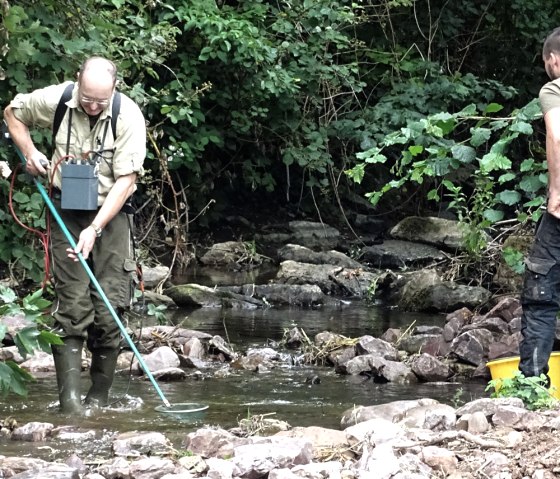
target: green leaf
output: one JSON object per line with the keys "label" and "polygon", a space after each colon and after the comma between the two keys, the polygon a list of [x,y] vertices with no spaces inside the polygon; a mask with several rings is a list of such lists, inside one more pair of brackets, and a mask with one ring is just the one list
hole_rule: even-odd
{"label": "green leaf", "polygon": [[462,109],[457,115],[457,116],[462,117],[468,117],[473,116],[477,113],[477,109],[475,104],[471,104]]}
{"label": "green leaf", "polygon": [[501,202],[505,204],[510,206],[515,204],[519,202],[521,200],[521,196],[519,192],[510,190],[504,190],[496,195],[496,198]]}
{"label": "green leaf", "polygon": [[30,199],[30,197],[26,194],[22,192],[18,191],[13,194],[13,201],[14,201],[21,204],[25,204],[29,203]]}
{"label": "green leaf", "polygon": [[28,372],[20,368],[17,364],[12,361],[7,361],[5,362],[0,362],[0,391],[5,397],[9,392],[13,392],[21,396],[27,396],[27,391],[26,384],[35,378]]}
{"label": "green leaf", "polygon": [[522,206],[527,207],[535,207],[539,208],[544,205],[546,201],[545,197],[538,197],[534,199],[523,204],[525,205]]}
{"label": "green leaf", "polygon": [[503,258],[506,263],[515,273],[519,274],[523,274],[524,270],[525,270],[524,257],[523,253],[511,247],[505,247],[502,252]]}
{"label": "green leaf", "polygon": [[471,163],[476,157],[476,153],[475,149],[469,146],[465,145],[454,145],[451,149],[452,154],[454,158],[458,160],[462,163],[467,164]]}
{"label": "green leaf", "polygon": [[533,168],[535,163],[534,159],[530,158],[530,159],[523,160],[520,166],[520,171],[523,172],[531,171]]}
{"label": "green leaf", "polygon": [[490,138],[491,134],[491,130],[487,128],[471,128],[471,136],[470,143],[473,147],[477,147],[487,142]]}
{"label": "green leaf", "polygon": [[495,223],[502,220],[504,217],[504,213],[501,211],[493,209],[488,209],[483,212],[483,217],[492,223]]}
{"label": "green leaf", "polygon": [[5,303],[12,303],[14,302],[18,299],[16,294],[12,289],[7,287],[3,285],[0,285],[0,300],[1,300]]}
{"label": "green leaf", "polygon": [[526,122],[520,121],[513,123],[510,127],[510,131],[513,131],[521,133],[527,135],[531,135],[533,132],[533,128],[531,124]]}
{"label": "green leaf", "polygon": [[385,155],[381,154],[381,149],[377,147],[374,147],[366,151],[357,153],[356,156],[359,159],[361,159],[368,163],[384,163],[387,159]]}
{"label": "green leaf", "polygon": [[542,117],[542,112],[538,98],[535,98],[520,110],[520,116],[523,116],[526,120],[533,121]]}
{"label": "green leaf", "polygon": [[15,344],[18,348],[19,353],[25,358],[26,358],[28,354],[32,354],[34,350],[39,348],[37,339],[40,333],[35,326],[29,326],[19,331],[16,335],[14,339]]}
{"label": "green leaf", "polygon": [[516,179],[518,177],[513,173],[505,173],[498,178],[498,182],[501,184],[511,181]]}
{"label": "green leaf", "polygon": [[537,176],[525,176],[520,180],[519,186],[522,191],[530,193],[534,193],[546,187],[546,183],[543,182],[541,176],[539,175]]}
{"label": "green leaf", "polygon": [[511,161],[507,157],[502,154],[491,151],[485,155],[483,157],[480,161],[481,170],[486,173],[496,170],[511,170]]}
{"label": "green leaf", "polygon": [[365,163],[361,163],[363,164],[359,164],[354,167],[350,169],[345,171],[345,174],[350,178],[356,183],[360,184],[362,182],[365,172]]}
{"label": "green leaf", "polygon": [[428,192],[427,197],[430,200],[436,201],[440,201],[440,196],[437,189],[433,189]]}
{"label": "green leaf", "polygon": [[424,147],[421,145],[413,145],[408,148],[408,150],[412,156],[416,156],[420,154],[424,151]]}
{"label": "green leaf", "polygon": [[495,103],[490,103],[485,109],[485,114],[494,113],[501,111],[503,108],[503,106],[499,104]]}

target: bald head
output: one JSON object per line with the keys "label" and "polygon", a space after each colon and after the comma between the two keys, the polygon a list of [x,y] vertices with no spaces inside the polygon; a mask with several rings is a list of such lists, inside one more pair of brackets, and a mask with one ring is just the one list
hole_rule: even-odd
{"label": "bald head", "polygon": [[107,107],[114,92],[116,81],[117,69],[114,63],[109,60],[102,57],[90,57],[82,64],[78,73],[78,83],[81,105],[88,115],[94,116],[100,113],[103,109]]}
{"label": "bald head", "polygon": [[111,79],[113,86],[116,84],[117,76],[117,69],[115,64],[111,61],[105,58],[95,56],[97,57],[90,57],[83,62],[78,73],[78,78],[81,79],[91,76],[99,78],[109,77]]}

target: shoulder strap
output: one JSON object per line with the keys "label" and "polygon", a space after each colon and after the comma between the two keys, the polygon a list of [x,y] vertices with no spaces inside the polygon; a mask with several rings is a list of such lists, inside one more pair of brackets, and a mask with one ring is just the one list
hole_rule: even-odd
{"label": "shoulder strap", "polygon": [[56,136],[63,118],[66,112],[67,108],[66,102],[70,100],[73,91],[74,83],[69,83],[71,84],[67,85],[60,99],[56,109],[53,124],[52,143],[54,147]]}
{"label": "shoulder strap", "polygon": [[[60,99],[56,109],[53,124],[52,142],[54,147],[56,136],[63,118],[66,112],[67,108],[66,102],[71,99],[74,83],[70,83],[65,89]],[[111,122],[111,126],[113,134],[113,138],[116,139],[117,135],[117,123],[121,102],[121,96],[120,92],[115,92],[112,105]]]}
{"label": "shoulder strap", "polygon": [[120,92],[116,91],[113,98],[111,118],[111,125],[114,141],[117,137],[117,128],[116,130],[118,116],[120,111],[121,100],[121,96]]}

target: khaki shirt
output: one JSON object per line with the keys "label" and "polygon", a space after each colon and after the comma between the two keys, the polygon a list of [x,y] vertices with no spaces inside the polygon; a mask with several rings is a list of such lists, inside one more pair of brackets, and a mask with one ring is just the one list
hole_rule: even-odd
{"label": "khaki shirt", "polygon": [[560,79],[556,79],[545,84],[541,89],[539,93],[539,99],[543,115],[545,114],[553,108],[560,106]]}
{"label": "khaki shirt", "polygon": [[[91,129],[89,118],[80,105],[78,98],[78,87],[76,82],[71,99],[66,103],[68,108],[60,125],[49,171],[49,178],[55,187],[61,188],[61,162],[65,160],[69,124],[69,112],[72,108],[71,132],[68,152],[71,159],[86,159],[94,161],[98,168],[99,185],[98,190],[98,204],[101,205],[118,177],[134,173],[144,174],[143,165],[146,153],[146,130],[144,118],[138,106],[128,97],[121,93],[121,105],[116,127],[116,139],[114,139],[111,124],[112,101],[101,113],[95,125]],[[65,88],[71,81],[62,84],[49,86],[26,94],[17,94],[10,104],[15,117],[30,128],[39,127],[52,129],[56,108]],[[103,141],[103,146],[99,156],[91,153],[100,150]]]}

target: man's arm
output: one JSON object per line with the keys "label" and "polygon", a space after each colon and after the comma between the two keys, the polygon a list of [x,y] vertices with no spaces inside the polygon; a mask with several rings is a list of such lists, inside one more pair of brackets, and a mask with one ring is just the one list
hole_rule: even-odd
{"label": "man's arm", "polygon": [[22,153],[26,160],[26,171],[34,176],[46,174],[46,170],[41,164],[42,160],[46,164],[49,162],[45,155],[36,148],[31,138],[28,126],[15,117],[12,106],[7,106],[4,110],[4,117],[12,140]]}
{"label": "man's arm", "polygon": [[[132,174],[121,176],[116,181],[109,192],[103,204],[92,222],[99,228],[103,229],[121,210],[124,204],[134,191],[134,187],[137,176],[136,172]],[[81,252],[85,260],[93,248],[97,235],[93,227],[89,226],[80,233],[78,242],[75,249],[67,248],[68,256],[76,261],[78,260],[76,255]]]}

